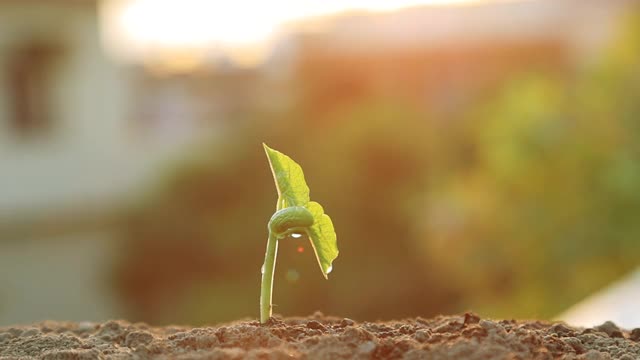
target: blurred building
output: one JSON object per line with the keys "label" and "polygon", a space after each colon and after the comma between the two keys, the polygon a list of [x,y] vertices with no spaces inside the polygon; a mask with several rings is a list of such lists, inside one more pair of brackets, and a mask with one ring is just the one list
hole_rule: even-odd
{"label": "blurred building", "polygon": [[122,129],[125,118],[128,89],[127,76],[105,58],[100,49],[94,1],[0,1],[0,160],[2,175],[0,181],[0,324],[33,321],[62,316],[77,320],[108,318],[114,311],[114,304],[99,284],[106,266],[104,254],[107,245],[104,234],[90,226],[78,234],[75,225],[94,221],[82,210],[88,205],[110,195],[113,189],[122,185],[124,172],[113,173],[124,157]]}
{"label": "blurred building", "polygon": [[35,321],[40,319],[95,320],[109,318],[119,314],[109,280],[119,215],[160,177],[173,162],[192,147],[221,135],[230,127],[229,119],[240,111],[260,101],[272,105],[278,103],[278,93],[260,86],[261,73],[257,69],[237,68],[222,58],[186,73],[167,73],[153,66],[153,61],[119,64],[103,48],[104,29],[98,0],[37,0],[33,1],[1,0],[0,8],[0,193],[0,324]]}
{"label": "blurred building", "polygon": [[617,325],[629,330],[635,328],[640,327],[640,313],[638,309],[637,299],[640,298],[640,270],[637,270],[624,278],[599,291],[572,307],[562,314],[558,316],[558,320],[564,321],[571,325],[576,326],[591,327],[600,325],[607,321],[612,321]]}
{"label": "blurred building", "polygon": [[144,92],[146,74],[137,66],[122,67],[113,62],[102,50],[97,2],[66,0],[19,1],[3,0],[0,4],[0,201],[0,324],[48,319],[93,320],[113,317],[117,312],[108,284],[114,230],[113,222],[119,211],[131,201],[131,195],[157,177],[165,164],[201,134],[201,128],[196,128],[191,97],[179,83],[156,87],[153,93]]}

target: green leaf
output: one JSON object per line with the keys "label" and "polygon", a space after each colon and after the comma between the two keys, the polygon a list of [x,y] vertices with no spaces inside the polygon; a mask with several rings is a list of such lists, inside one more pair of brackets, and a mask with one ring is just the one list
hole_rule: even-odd
{"label": "green leaf", "polygon": [[307,233],[310,240],[319,265],[325,278],[332,270],[332,263],[338,255],[337,240],[336,234],[331,219],[328,215],[324,214],[324,210],[320,204],[316,202],[310,202],[309,189],[305,181],[303,172],[301,167],[289,157],[278,151],[274,150],[263,144],[265,151],[267,155],[274,178],[278,192],[278,197],[277,210],[295,206],[303,206],[309,210],[313,215],[314,221],[313,225],[307,228]]}
{"label": "green leaf", "polygon": [[332,263],[338,255],[337,238],[331,218],[326,214],[324,214],[324,210],[320,204],[316,202],[310,202],[305,206],[312,214],[314,218],[314,223],[307,231],[318,262],[325,279],[332,270]]}
{"label": "green leaf", "polygon": [[305,181],[303,172],[301,167],[294,161],[290,157],[270,148],[263,143],[275,181],[278,193],[278,197],[277,210],[293,206],[306,206],[310,199],[309,194],[309,189]]}

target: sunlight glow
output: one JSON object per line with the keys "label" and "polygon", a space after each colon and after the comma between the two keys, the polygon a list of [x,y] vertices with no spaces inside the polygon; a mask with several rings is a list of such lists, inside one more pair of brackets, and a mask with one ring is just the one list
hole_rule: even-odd
{"label": "sunlight glow", "polygon": [[441,6],[477,2],[478,0],[352,0],[345,1],[331,0],[274,0],[270,1],[236,0],[228,2],[197,0],[104,0],[101,4],[101,11],[107,47],[121,57],[136,61],[143,61],[147,58],[168,56],[182,66],[190,66],[197,63],[213,53],[223,54],[240,64],[251,65],[261,61],[270,42],[283,24],[298,19],[353,10],[380,11],[390,11],[409,6],[424,5],[436,5]]}

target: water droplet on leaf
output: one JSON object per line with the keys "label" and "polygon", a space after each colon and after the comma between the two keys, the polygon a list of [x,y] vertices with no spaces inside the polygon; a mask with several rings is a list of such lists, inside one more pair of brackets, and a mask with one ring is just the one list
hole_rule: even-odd
{"label": "water droplet on leaf", "polygon": [[327,275],[328,274],[332,272],[331,271],[333,270],[333,268],[331,264],[326,270]]}
{"label": "water droplet on leaf", "polygon": [[291,236],[293,238],[298,238],[302,237],[302,234],[296,233],[292,233]]}

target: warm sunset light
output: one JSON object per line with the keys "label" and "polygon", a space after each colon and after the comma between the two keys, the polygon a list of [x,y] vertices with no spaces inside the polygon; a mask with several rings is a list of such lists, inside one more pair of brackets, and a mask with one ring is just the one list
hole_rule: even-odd
{"label": "warm sunset light", "polygon": [[338,359],[483,359],[640,360],[640,0],[114,0],[0,0],[0,359]]}
{"label": "warm sunset light", "polygon": [[273,36],[283,24],[303,18],[355,10],[372,11],[389,11],[411,6],[424,5],[438,6],[468,4],[479,0],[414,0],[392,1],[381,0],[319,1],[304,1],[282,0],[264,2],[243,0],[222,3],[216,1],[186,0],[114,0],[101,3],[107,46],[119,56],[131,60],[142,60],[150,55],[168,57],[172,61],[183,64],[196,63],[207,56],[223,54],[228,56],[240,65],[251,65],[260,62]]}

